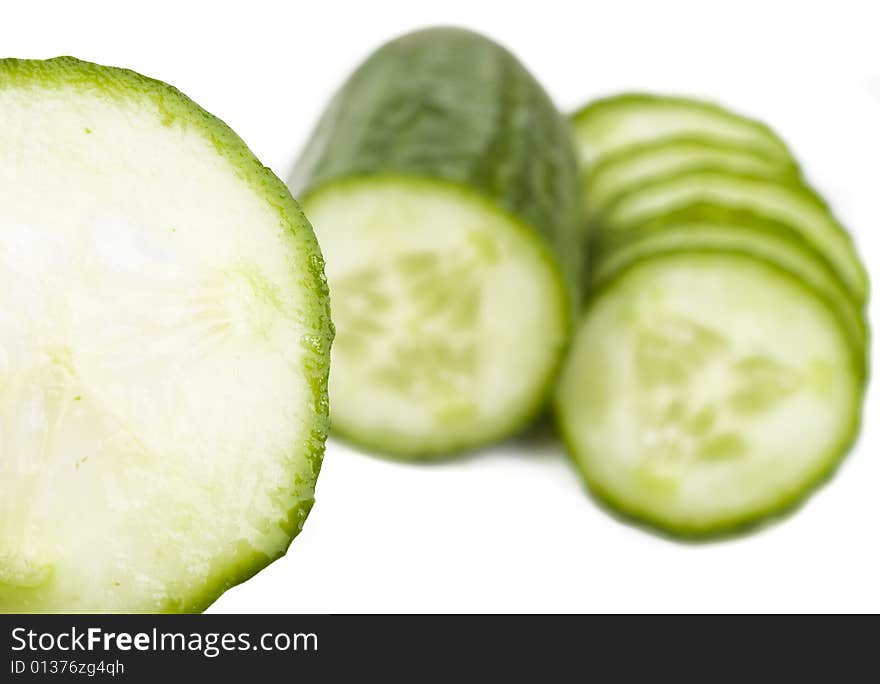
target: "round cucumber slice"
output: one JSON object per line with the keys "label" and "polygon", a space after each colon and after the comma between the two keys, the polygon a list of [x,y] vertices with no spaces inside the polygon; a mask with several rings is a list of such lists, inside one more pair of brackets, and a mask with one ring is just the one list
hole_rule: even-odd
{"label": "round cucumber slice", "polygon": [[632,263],[652,256],[672,252],[705,250],[743,252],[782,267],[822,294],[833,306],[847,332],[856,354],[863,358],[867,343],[867,329],[859,308],[855,305],[826,260],[807,245],[798,233],[786,225],[741,212],[707,211],[685,211],[666,216],[647,224],[639,231],[632,231],[610,245],[606,251],[596,257],[592,271],[592,288],[598,287]]}
{"label": "round cucumber slice", "polygon": [[764,155],[789,160],[791,155],[785,143],[765,124],[738,114],[713,103],[689,98],[636,93],[629,93],[595,101],[573,114],[573,121],[579,160],[583,168],[590,171],[605,157],[623,149],[655,141],[682,136],[696,136],[719,140],[730,145],[760,150]]}
{"label": "round cucumber slice", "polygon": [[602,231],[605,236],[637,228],[644,223],[662,215],[697,204],[710,204],[729,209],[746,211],[790,225],[818,252],[825,255],[858,305],[864,304],[868,294],[868,278],[850,235],[837,221],[824,201],[804,183],[786,181],[771,177],[735,175],[721,169],[698,169],[644,184],[638,189],[620,196],[611,202],[602,218]]}
{"label": "round cucumber slice", "polygon": [[326,389],[331,329],[322,258],[309,225],[285,187],[227,126],[170,86],[125,70],[63,58],[46,61],[0,60],[0,420],[0,612],[170,612],[202,610],[223,592],[285,553],[310,511],[328,425]]}
{"label": "round cucumber slice", "polygon": [[618,196],[638,189],[641,185],[672,175],[707,167],[719,168],[735,174],[774,176],[785,179],[798,177],[800,171],[793,159],[766,155],[763,150],[742,145],[734,145],[717,139],[693,137],[664,138],[631,148],[626,148],[599,161],[584,180],[584,194],[587,212],[592,216],[600,215],[610,202]]}
{"label": "round cucumber slice", "polygon": [[333,429],[347,439],[392,455],[425,456],[445,453],[492,441],[522,426],[538,412],[554,378],[567,341],[569,300],[563,278],[550,252],[535,232],[473,193],[445,182],[388,176],[358,179],[328,184],[306,198],[308,210],[328,259],[327,271],[337,331],[330,384]]}
{"label": "round cucumber slice", "polygon": [[846,335],[827,300],[788,273],[766,262],[734,253],[680,252],[634,262],[593,295],[578,328],[555,398],[555,409],[564,440],[592,491],[622,513],[674,535],[711,535],[729,531],[757,522],[794,504],[831,473],[854,439],[859,421],[862,375]]}

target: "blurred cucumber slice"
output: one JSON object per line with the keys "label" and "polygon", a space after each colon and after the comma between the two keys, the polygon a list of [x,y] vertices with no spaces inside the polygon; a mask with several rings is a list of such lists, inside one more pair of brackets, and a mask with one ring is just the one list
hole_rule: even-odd
{"label": "blurred cucumber slice", "polygon": [[707,167],[722,169],[736,175],[757,175],[797,179],[799,172],[796,163],[790,158],[765,155],[761,149],[740,145],[735,145],[707,138],[683,137],[679,138],[664,138],[635,147],[628,147],[601,160],[586,177],[584,183],[584,199],[586,208],[590,216],[601,215],[610,202],[616,197],[638,189],[641,185],[672,175]]}
{"label": "blurred cucumber slice", "polygon": [[772,177],[736,175],[717,169],[697,169],[644,184],[636,190],[619,196],[610,202],[601,222],[602,237],[633,229],[659,216],[697,204],[710,204],[729,209],[747,211],[791,226],[818,252],[826,256],[857,304],[863,304],[868,295],[868,279],[851,237],[837,221],[824,201],[803,183],[784,181]]}
{"label": "blurred cucumber slice", "polygon": [[337,331],[330,384],[334,432],[373,449],[407,458],[440,454],[482,443],[522,426],[541,405],[567,340],[568,296],[552,258],[530,230],[473,194],[447,184],[413,179],[376,177],[327,185],[306,199],[310,218],[319,228],[322,247],[332,257],[327,266]]}
{"label": "blurred cucumber slice", "polygon": [[665,139],[683,136],[713,139],[731,145],[754,149],[766,156],[788,161],[790,155],[786,144],[765,124],[738,114],[713,103],[689,98],[636,93],[631,93],[596,100],[572,115],[580,164],[589,172],[604,158],[623,149]]}
{"label": "blurred cucumber slice", "polygon": [[867,329],[861,313],[826,260],[806,244],[798,233],[786,225],[743,212],[725,212],[710,208],[701,211],[697,208],[667,215],[646,224],[638,230],[622,235],[621,239],[608,245],[607,251],[597,256],[592,270],[593,288],[601,288],[602,284],[636,261],[673,252],[690,251],[727,251],[746,254],[777,265],[820,293],[832,306],[847,334],[857,358],[863,359],[867,343]]}
{"label": "blurred cucumber slice", "polygon": [[579,326],[555,398],[556,413],[564,439],[591,489],[621,512],[667,532],[686,536],[719,534],[753,524],[798,502],[832,471],[853,441],[859,421],[862,371],[830,302],[792,275],[767,262],[740,253],[683,251],[638,260],[619,272],[594,293]]}

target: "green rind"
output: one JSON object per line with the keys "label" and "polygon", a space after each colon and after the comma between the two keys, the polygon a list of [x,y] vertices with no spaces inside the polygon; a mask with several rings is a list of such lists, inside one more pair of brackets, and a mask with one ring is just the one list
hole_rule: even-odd
{"label": "green rind", "polygon": [[[663,138],[623,149],[600,160],[583,179],[582,189],[587,213],[593,216],[601,215],[605,206],[614,197],[636,190],[641,184],[707,166],[724,169],[734,173],[758,172],[771,177],[795,180],[800,176],[799,166],[794,159],[767,155],[763,149],[740,144],[735,145],[720,139],[691,135]],[[610,175],[613,180],[615,173],[619,175],[628,168],[636,167],[655,156],[660,156],[688,149],[699,158],[686,161],[679,161],[676,167],[622,183],[613,183],[605,178]],[[605,185],[617,188],[612,191],[603,189]],[[598,201],[595,194],[601,191]]]}
{"label": "green rind", "polygon": [[[558,373],[564,363],[567,346],[561,349],[544,383],[539,387],[519,412],[509,420],[505,428],[478,440],[472,440],[457,446],[434,449],[413,448],[396,439],[391,435],[378,440],[372,440],[355,430],[349,430],[334,417],[332,423],[333,435],[349,445],[395,460],[411,462],[415,460],[428,461],[450,460],[465,457],[479,449],[511,436],[526,428],[540,416],[546,405],[546,400],[553,390]],[[422,185],[440,186],[449,191],[460,194],[469,201],[479,203],[488,211],[496,213],[518,230],[525,237],[534,236],[534,230],[518,217],[499,207],[481,193],[470,186],[441,179],[429,179],[385,173],[373,175],[353,176],[328,182],[308,192],[301,198],[304,203],[314,201],[320,196],[351,185],[367,182],[380,183],[384,181]],[[568,295],[569,287],[562,272],[555,267],[556,258],[549,246],[542,240],[534,240],[542,261],[555,273],[559,294],[559,317],[563,324],[562,335],[564,339],[569,340],[573,321],[572,310]]]}
{"label": "green rind", "polygon": [[[136,95],[157,106],[165,126],[192,127],[212,143],[217,152],[252,189],[278,212],[280,229],[294,236],[299,247],[297,268],[304,276],[300,283],[312,295],[303,313],[312,330],[303,340],[306,369],[312,396],[310,434],[302,449],[311,466],[312,477],[302,483],[304,488],[313,494],[288,511],[283,527],[289,536],[288,545],[272,557],[259,553],[243,556],[232,571],[216,577],[201,592],[182,602],[169,605],[165,612],[201,612],[230,588],[247,580],[285,553],[301,529],[314,502],[313,491],[323,458],[325,443],[329,428],[329,406],[327,388],[331,344],[334,332],[330,316],[328,289],[324,271],[324,261],[310,224],[285,184],[267,167],[263,166],[237,134],[221,120],[204,110],[173,86],[126,69],[104,66],[66,56],[45,60],[0,59],[0,87],[78,88],[87,91],[97,91],[114,99],[129,100]],[[291,481],[303,477],[303,473],[291,472]]]}
{"label": "green rind", "polygon": [[[760,205],[763,197],[760,192],[754,193],[754,200],[747,205],[735,204],[703,197],[689,201],[686,206],[679,206],[637,221],[633,220],[619,221],[614,214],[625,203],[641,193],[657,193],[668,187],[678,183],[693,183],[695,188],[699,188],[701,180],[709,178],[735,184],[739,182],[748,183],[789,192],[827,217],[829,239],[836,239],[845,255],[846,264],[828,257],[842,283],[858,305],[863,306],[867,300],[869,292],[869,279],[850,233],[839,223],[827,202],[806,183],[797,179],[785,179],[770,175],[748,174],[732,174],[725,170],[711,167],[704,167],[665,177],[642,185],[637,191],[620,194],[609,202],[597,230],[599,243],[613,234],[637,229],[647,221],[673,211],[679,211],[698,204],[715,204],[728,210],[747,211],[771,220],[777,220],[772,216],[763,213]],[[820,244],[792,223],[791,227],[801,233],[806,241],[818,252],[827,253],[826,245]]]}
{"label": "green rind", "polygon": [[562,267],[573,300],[580,291],[581,251],[580,199],[577,164],[569,125],[540,85],[509,51],[479,34],[456,28],[431,28],[402,36],[379,48],[350,76],[323,113],[291,177],[291,187],[305,198],[318,187],[346,178],[387,174],[439,180],[473,189],[504,211],[517,217],[545,241]]}
{"label": "green rind", "polygon": [[[680,96],[670,96],[647,93],[627,93],[598,99],[586,105],[572,114],[576,140],[588,139],[594,141],[601,139],[601,135],[595,135],[591,128],[597,126],[601,127],[603,117],[613,119],[628,108],[654,109],[677,108],[701,113],[719,120],[735,123],[750,133],[751,145],[762,149],[765,154],[783,159],[791,159],[789,148],[779,135],[763,122],[732,111],[714,102]],[[652,136],[606,149],[599,154],[598,159],[611,153],[652,140],[674,137],[670,135]],[[691,134],[703,133],[704,137],[716,139],[738,145],[745,141],[741,138],[732,139],[695,130]],[[592,169],[595,164],[587,164],[583,155],[579,155],[582,167]]]}
{"label": "green rind", "polygon": [[[750,513],[727,517],[707,525],[673,525],[645,514],[636,507],[598,484],[576,456],[575,444],[563,418],[558,395],[554,395],[552,403],[557,430],[575,467],[579,472],[591,495],[602,505],[617,515],[621,520],[640,526],[647,530],[678,541],[712,541],[744,534],[793,512],[817,490],[832,478],[857,440],[861,425],[861,401],[867,382],[867,372],[863,370],[856,354],[851,354],[851,370],[855,379],[856,392],[852,402],[855,409],[850,423],[831,455],[804,485],[761,509]],[[831,313],[836,314],[833,304],[794,275],[776,264],[741,252],[741,258],[759,262],[806,290]],[[663,257],[648,257],[633,262],[591,292],[585,303],[584,315],[603,294],[613,288],[616,282],[641,263]],[[682,250],[674,254],[720,254],[719,250]],[[733,251],[725,250],[723,254],[734,255]]]}

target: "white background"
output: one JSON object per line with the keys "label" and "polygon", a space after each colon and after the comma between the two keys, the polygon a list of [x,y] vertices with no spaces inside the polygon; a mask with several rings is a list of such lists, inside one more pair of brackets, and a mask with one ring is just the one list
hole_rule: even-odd
{"label": "white background", "polygon": [[[632,89],[690,93],[712,98],[770,122],[789,140],[812,178],[856,236],[877,288],[880,278],[880,17],[869,14],[873,2],[622,2],[618,0],[520,3],[467,1],[263,2],[42,3],[1,1],[0,50],[4,56],[44,58],[62,54],[133,69],[173,84],[235,128],[262,161],[284,177],[331,92],[372,48],[403,31],[436,23],[463,25],[483,31],[514,50],[566,111],[602,94]],[[210,609],[217,612],[558,611],[880,611],[880,452],[878,392],[867,401],[862,439],[833,481],[794,516],[750,537],[691,546],[661,539],[616,521],[591,501],[563,454],[555,446],[506,445],[462,463],[426,466],[393,464],[330,443],[319,482],[315,509],[287,556],[243,585],[228,592]],[[873,328],[878,328],[876,295],[871,309]]]}

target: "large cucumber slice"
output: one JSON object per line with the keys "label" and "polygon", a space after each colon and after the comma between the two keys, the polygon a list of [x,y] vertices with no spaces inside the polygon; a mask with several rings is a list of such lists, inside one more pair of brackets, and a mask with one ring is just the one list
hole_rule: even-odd
{"label": "large cucumber slice", "polygon": [[703,535],[730,531],[792,506],[833,470],[856,434],[862,376],[858,361],[829,301],[790,274],[766,262],[736,253],[676,252],[632,263],[593,295],[578,329],[554,400],[561,431],[592,490],[622,512],[676,535]]}
{"label": "large cucumber slice", "polygon": [[589,171],[603,158],[623,149],[664,139],[686,136],[695,136],[721,141],[727,144],[755,149],[768,156],[786,159],[790,157],[786,144],[765,124],[743,116],[710,102],[681,97],[675,97],[638,93],[630,93],[594,101],[574,114],[573,121],[579,160],[583,168]]}
{"label": "large cucumber slice", "polygon": [[796,163],[790,158],[765,155],[761,149],[725,143],[721,141],[695,137],[664,138],[635,147],[628,147],[601,160],[585,178],[583,192],[587,211],[592,216],[600,215],[614,198],[637,189],[643,184],[668,176],[707,167],[722,169],[734,174],[770,176],[795,179],[799,173]]}
{"label": "large cucumber slice", "polygon": [[331,332],[321,256],[310,227],[284,185],[254,157],[235,133],[170,86],[124,70],[62,58],[48,61],[0,60],[0,445],[0,611],[196,611],[285,552],[311,509],[327,426],[326,382]]}
{"label": "large cucumber slice", "polygon": [[483,37],[458,29],[432,29],[404,36],[380,48],[347,81],[323,115],[293,177],[328,260],[328,275],[338,335],[330,383],[333,427],[340,435],[378,451],[413,458],[466,449],[503,437],[521,428],[541,409],[564,353],[580,257],[578,173],[568,126],[539,85],[507,51]]}
{"label": "large cucumber slice", "polygon": [[867,330],[859,308],[855,305],[828,262],[806,244],[798,233],[786,225],[743,212],[727,212],[698,207],[662,217],[649,223],[612,244],[606,252],[597,256],[591,274],[593,288],[601,288],[602,284],[633,263],[653,256],[674,252],[703,250],[741,252],[778,265],[817,291],[832,305],[848,335],[856,355],[862,359],[867,343]]}
{"label": "large cucumber slice", "polygon": [[818,252],[825,255],[857,303],[863,304],[868,295],[868,281],[866,273],[849,234],[837,221],[824,201],[804,184],[784,181],[771,177],[736,175],[717,169],[698,169],[644,184],[637,190],[621,195],[610,203],[602,219],[602,233],[606,235],[635,228],[656,217],[699,203],[747,211],[790,225]]}

